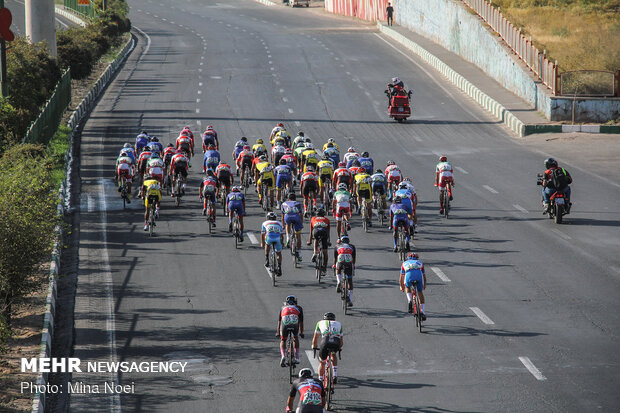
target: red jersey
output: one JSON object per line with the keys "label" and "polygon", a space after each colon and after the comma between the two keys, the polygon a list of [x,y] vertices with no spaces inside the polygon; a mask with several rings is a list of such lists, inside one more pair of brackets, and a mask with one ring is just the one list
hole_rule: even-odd
{"label": "red jersey", "polygon": [[360,165],[360,167],[354,166],[353,166],[349,168],[350,171],[352,176],[354,177],[358,172],[361,167]]}
{"label": "red jersey", "polygon": [[325,217],[316,216],[311,219],[311,230],[315,229],[316,228],[326,228],[329,232],[330,228],[330,220],[326,217]]}
{"label": "red jersey", "polygon": [[138,168],[142,168],[142,164],[143,166],[150,158],[152,154],[152,152],[146,150],[142,152],[138,161]]}
{"label": "red jersey", "polygon": [[400,170],[398,166],[396,165],[390,165],[386,167],[385,172],[386,177],[390,177],[392,175],[396,172],[398,172],[398,176],[400,176]]}
{"label": "red jersey", "polygon": [[172,147],[167,147],[164,149],[163,156],[164,160],[168,160],[175,154],[176,150],[176,148]]}
{"label": "red jersey", "polygon": [[285,154],[280,158],[285,160],[287,165],[291,166],[296,167],[296,158],[291,154]]}
{"label": "red jersey", "polygon": [[241,161],[246,157],[247,157],[252,160],[252,164],[255,164],[254,161],[255,160],[253,152],[250,150],[242,150],[239,154],[236,160],[236,163],[239,168],[241,165]]}
{"label": "red jersey", "polygon": [[208,192],[215,192],[217,188],[217,181],[215,178],[211,177],[206,177],[201,184],[200,189],[200,193],[202,193],[203,189]]}
{"label": "red jersey", "polygon": [[304,182],[311,181],[318,182],[318,178],[315,172],[307,172],[302,175],[301,180],[302,184]]}
{"label": "red jersey", "polygon": [[176,144],[177,150],[183,144],[192,145],[192,141],[190,137],[187,135],[180,135],[176,140]]}
{"label": "red jersey", "polygon": [[215,172],[217,176],[219,176],[221,172],[226,172],[230,173],[231,172],[231,168],[228,164],[224,163],[220,163],[216,168]]}
{"label": "red jersey", "polygon": [[176,166],[181,167],[182,167],[186,170],[188,170],[189,164],[187,157],[182,153],[178,153],[180,154],[175,154],[172,158],[170,167],[170,171],[173,172]]}
{"label": "red jersey", "polygon": [[287,305],[281,308],[279,318],[284,326],[294,325],[299,323],[303,321],[303,310],[299,307],[295,305]]}
{"label": "red jersey", "polygon": [[350,181],[352,175],[350,170],[346,168],[339,168],[334,171],[333,178],[333,182],[337,182],[339,177]]}

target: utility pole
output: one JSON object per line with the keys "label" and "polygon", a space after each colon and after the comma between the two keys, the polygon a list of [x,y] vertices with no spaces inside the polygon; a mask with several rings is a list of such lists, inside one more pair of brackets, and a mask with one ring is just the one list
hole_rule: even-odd
{"label": "utility pole", "polygon": [[48,46],[48,51],[53,58],[57,57],[56,33],[54,3],[54,0],[25,0],[25,15],[26,35],[29,39],[31,43],[36,43],[42,41],[46,41]]}

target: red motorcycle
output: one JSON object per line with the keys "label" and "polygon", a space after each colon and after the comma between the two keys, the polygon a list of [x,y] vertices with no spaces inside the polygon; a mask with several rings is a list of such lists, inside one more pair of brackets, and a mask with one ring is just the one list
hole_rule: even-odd
{"label": "red motorcycle", "polygon": [[407,118],[411,116],[411,111],[410,100],[412,92],[410,89],[407,93],[404,89],[401,88],[396,90],[393,94],[388,90],[385,90],[386,96],[387,94],[389,100],[388,113],[389,116],[399,122],[404,122]]}

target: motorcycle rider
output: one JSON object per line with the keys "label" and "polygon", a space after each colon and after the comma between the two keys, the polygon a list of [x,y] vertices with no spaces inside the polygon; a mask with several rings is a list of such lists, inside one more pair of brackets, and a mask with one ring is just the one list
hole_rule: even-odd
{"label": "motorcycle rider", "polygon": [[[550,197],[556,192],[563,192],[565,196],[566,204],[568,207],[566,211],[567,215],[569,213],[571,205],[570,199],[571,189],[569,185],[572,183],[572,177],[564,168],[560,168],[557,161],[553,158],[546,158],[544,164],[546,169],[543,175],[542,185],[543,207],[544,205],[543,214],[548,213],[550,208]],[[560,179],[553,179],[556,170],[559,170],[558,175]]]}

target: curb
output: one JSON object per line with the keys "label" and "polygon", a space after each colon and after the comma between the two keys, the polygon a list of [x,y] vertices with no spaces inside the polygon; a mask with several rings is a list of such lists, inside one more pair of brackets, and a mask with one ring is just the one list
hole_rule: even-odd
{"label": "curb", "polygon": [[84,27],[86,26],[86,22],[81,18],[74,14],[56,6],[55,9],[55,13],[64,17],[76,24],[81,26]]}
{"label": "curb", "polygon": [[[65,177],[59,189],[58,215],[63,216],[66,212],[71,211],[71,178],[73,167],[73,155],[74,137],[80,123],[95,105],[98,98],[125,59],[133,49],[136,44],[133,35],[119,53],[118,57],[111,63],[107,67],[87,96],[74,111],[69,119],[67,126],[72,129],[69,139],[69,149],[65,156]],[[61,226],[56,226],[55,231],[55,238],[51,258],[48,289],[40,349],[39,358],[46,358],[51,357],[51,350],[54,326],[55,308],[57,293],[57,284],[56,280],[59,274],[61,247],[63,232]],[[31,413],[43,413],[45,409],[45,393],[36,392],[33,398]],[[35,381],[37,385],[47,386],[48,373],[40,373]]]}
{"label": "curb", "polygon": [[275,3],[268,0],[255,0],[255,1],[265,5],[268,6],[273,6],[277,5]]}

